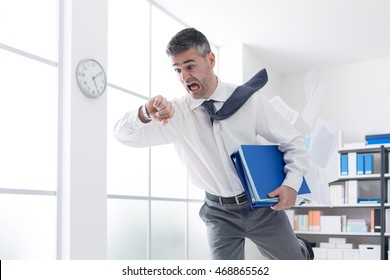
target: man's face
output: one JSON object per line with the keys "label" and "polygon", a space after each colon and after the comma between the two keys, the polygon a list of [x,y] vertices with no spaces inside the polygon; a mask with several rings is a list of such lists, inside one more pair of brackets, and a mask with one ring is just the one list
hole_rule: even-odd
{"label": "man's face", "polygon": [[202,57],[193,47],[191,49],[179,54],[171,56],[172,65],[175,71],[176,71],[181,82],[184,86],[189,94],[195,99],[206,99],[210,97],[214,91],[216,87],[217,83],[217,79],[213,71],[215,63],[215,56],[211,51],[206,57]]}

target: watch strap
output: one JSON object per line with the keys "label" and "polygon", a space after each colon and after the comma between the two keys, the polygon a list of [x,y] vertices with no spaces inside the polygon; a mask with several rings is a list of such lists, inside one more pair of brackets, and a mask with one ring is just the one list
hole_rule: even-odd
{"label": "watch strap", "polygon": [[145,119],[151,121],[149,120],[153,120],[152,119],[149,114],[146,107],[146,104],[144,104],[141,109],[143,115]]}

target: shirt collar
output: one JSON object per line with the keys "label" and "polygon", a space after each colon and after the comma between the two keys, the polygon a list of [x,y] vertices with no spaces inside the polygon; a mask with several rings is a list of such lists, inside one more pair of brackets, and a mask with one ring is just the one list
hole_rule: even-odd
{"label": "shirt collar", "polygon": [[[228,99],[229,95],[229,94],[226,90],[226,88],[223,83],[220,79],[218,79],[218,83],[216,88],[214,92],[209,99],[212,99],[218,102],[224,102]],[[190,102],[190,109],[193,110],[200,106],[206,99],[195,99],[191,97],[189,98]]]}

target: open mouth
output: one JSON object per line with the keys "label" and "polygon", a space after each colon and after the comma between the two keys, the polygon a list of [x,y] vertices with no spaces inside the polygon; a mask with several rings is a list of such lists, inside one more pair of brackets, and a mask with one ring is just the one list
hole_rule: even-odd
{"label": "open mouth", "polygon": [[187,84],[187,87],[189,91],[194,92],[195,92],[200,89],[200,85],[196,83],[190,83],[192,84]]}

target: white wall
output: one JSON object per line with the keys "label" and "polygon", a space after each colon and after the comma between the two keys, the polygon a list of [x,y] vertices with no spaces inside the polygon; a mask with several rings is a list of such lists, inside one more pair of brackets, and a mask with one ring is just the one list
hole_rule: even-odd
{"label": "white wall", "polygon": [[[390,133],[390,77],[389,73],[390,63],[390,58],[383,58],[383,59],[368,61],[352,64],[327,67],[323,68],[318,77],[317,82],[323,82],[326,88],[324,96],[322,99],[318,117],[326,120],[332,123],[343,132],[343,143],[358,142],[364,142],[364,135],[369,134]],[[301,73],[284,77],[282,97],[289,106],[301,112],[307,104],[304,89],[304,81],[306,73]],[[311,132],[311,128],[300,119],[295,126],[303,132]]]}
{"label": "white wall", "polygon": [[238,43],[234,45],[224,46],[219,48],[219,65],[219,77],[225,82],[231,83],[239,85],[246,82],[248,80],[259,71],[264,68],[267,70],[269,81],[263,89],[262,93],[270,97],[274,95],[280,95],[282,92],[282,76],[269,65],[268,65],[254,54],[251,51],[245,44]]}

